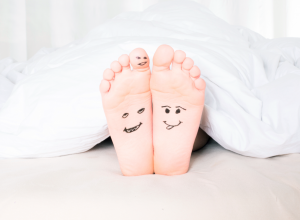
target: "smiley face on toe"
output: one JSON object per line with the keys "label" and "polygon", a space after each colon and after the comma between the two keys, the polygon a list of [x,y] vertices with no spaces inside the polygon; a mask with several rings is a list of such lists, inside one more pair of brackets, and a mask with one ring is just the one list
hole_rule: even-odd
{"label": "smiley face on toe", "polygon": [[[179,120],[180,121],[176,124],[170,124],[166,122],[168,121],[163,121],[163,123],[167,125],[166,129],[168,130],[172,130],[171,129],[178,126],[183,123],[183,122]],[[165,109],[165,113],[167,114],[171,114],[170,113],[172,114],[172,111],[173,111],[170,106],[166,105],[167,106],[163,106],[161,107]],[[175,114],[180,114],[182,110],[186,111],[186,109],[180,106],[176,106],[175,109],[177,110],[175,110]]]}
{"label": "smiley face on toe", "polygon": [[140,59],[146,60],[146,61],[141,62],[136,65],[143,66],[146,64],[147,64],[147,63],[147,57],[140,57],[138,56],[135,58],[139,60]]}
{"label": "smiley face on toe", "polygon": [[[139,129],[140,127],[143,123],[141,121],[139,124],[133,127],[127,128],[125,127],[123,131],[127,133],[131,133]],[[142,114],[145,110],[145,108],[142,108],[137,111],[138,114]],[[122,118],[127,118],[129,115],[129,113],[124,113],[122,116]]]}
{"label": "smiley face on toe", "polygon": [[138,48],[131,52],[129,56],[130,58],[130,62],[133,68],[135,69],[139,69],[149,67],[149,58],[147,54],[144,49]]}

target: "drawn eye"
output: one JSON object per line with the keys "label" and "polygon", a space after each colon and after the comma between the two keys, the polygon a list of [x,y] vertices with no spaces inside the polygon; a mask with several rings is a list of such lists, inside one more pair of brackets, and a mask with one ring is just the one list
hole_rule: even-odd
{"label": "drawn eye", "polygon": [[166,107],[165,111],[167,114],[171,111],[167,108]]}
{"label": "drawn eye", "polygon": [[144,57],[144,59],[147,59],[147,57]]}
{"label": "drawn eye", "polygon": [[129,114],[130,113],[124,113],[122,117],[122,118],[126,118]]}
{"label": "drawn eye", "polygon": [[142,59],[141,58],[137,56],[136,58],[138,59]]}
{"label": "drawn eye", "polygon": [[143,108],[137,111],[139,112],[136,112],[140,114],[144,112],[145,108]]}
{"label": "drawn eye", "polygon": [[177,109],[175,113],[178,114],[180,113],[180,109]]}

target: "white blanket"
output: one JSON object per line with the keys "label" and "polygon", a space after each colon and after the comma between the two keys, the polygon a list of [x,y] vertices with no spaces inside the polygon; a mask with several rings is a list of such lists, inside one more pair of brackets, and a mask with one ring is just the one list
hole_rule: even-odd
{"label": "white blanket", "polygon": [[98,89],[104,69],[121,54],[128,53],[135,48],[143,47],[151,58],[157,47],[163,43],[186,52],[201,70],[203,78],[207,84],[205,106],[200,127],[222,146],[227,149],[243,155],[263,158],[276,155],[300,152],[300,39],[282,39],[268,40],[245,28],[232,26],[213,15],[209,10],[194,2],[180,1],[172,1],[158,4],[149,8],[143,12],[124,13],[93,30],[82,40],[54,50],[43,49],[34,57],[26,63],[15,63],[10,59],[0,60],[0,157],[12,158],[52,157],[86,151],[109,135]]}

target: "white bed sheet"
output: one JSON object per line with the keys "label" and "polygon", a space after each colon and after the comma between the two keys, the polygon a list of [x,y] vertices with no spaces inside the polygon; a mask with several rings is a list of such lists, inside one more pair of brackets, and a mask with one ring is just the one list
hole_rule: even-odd
{"label": "white bed sheet", "polygon": [[92,220],[118,220],[122,219],[139,220],[165,220],[169,219],[206,220],[300,220],[300,154],[292,154],[263,159],[245,157],[226,150],[213,141],[192,155],[190,168],[187,174],[176,176],[171,176],[150,175],[134,177],[126,177],[122,176],[115,151],[110,140],[106,140],[88,152],[54,158],[26,159],[0,159],[0,220],[81,220],[85,219]]}

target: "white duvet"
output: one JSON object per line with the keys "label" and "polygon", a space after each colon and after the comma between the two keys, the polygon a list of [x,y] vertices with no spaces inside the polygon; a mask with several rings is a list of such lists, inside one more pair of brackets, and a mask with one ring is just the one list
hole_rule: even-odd
{"label": "white duvet", "polygon": [[98,87],[102,77],[102,71],[122,54],[128,53],[135,48],[143,47],[151,58],[157,47],[163,43],[186,52],[201,70],[203,78],[207,83],[204,111],[200,127],[222,146],[227,149],[243,155],[263,158],[276,155],[300,152],[300,39],[289,38],[269,40],[245,28],[232,26],[213,15],[209,10],[194,2],[180,1],[159,3],[142,12],[124,13],[93,30],[82,40],[57,49],[43,49],[26,63],[17,63],[8,58],[0,61],[0,158],[29,158],[58,156],[86,151],[109,136]]}

